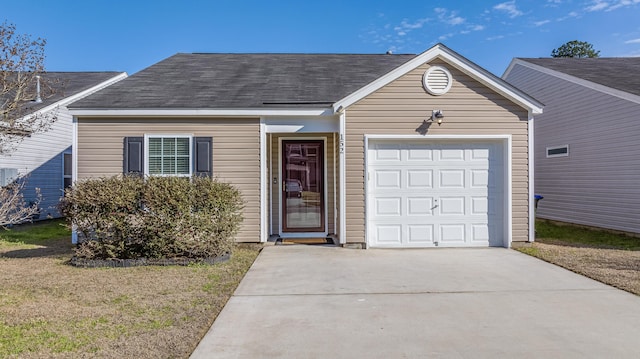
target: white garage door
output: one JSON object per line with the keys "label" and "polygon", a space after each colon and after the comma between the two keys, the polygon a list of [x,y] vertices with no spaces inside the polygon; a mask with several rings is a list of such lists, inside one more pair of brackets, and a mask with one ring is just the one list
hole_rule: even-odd
{"label": "white garage door", "polygon": [[494,142],[433,142],[376,140],[370,142],[367,156],[368,180],[367,190],[368,208],[367,216],[369,245],[373,247],[430,247],[483,246],[502,246],[504,234],[503,201],[504,165],[502,143]]}

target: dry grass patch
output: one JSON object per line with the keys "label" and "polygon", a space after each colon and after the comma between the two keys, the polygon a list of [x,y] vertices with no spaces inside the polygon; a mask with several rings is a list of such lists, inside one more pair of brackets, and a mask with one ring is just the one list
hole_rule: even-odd
{"label": "dry grass patch", "polygon": [[537,221],[536,226],[538,237],[531,247],[522,248],[518,250],[575,272],[635,294],[640,296],[640,238],[632,237],[605,231],[592,230],[569,225],[561,225],[545,221]]}
{"label": "dry grass patch", "polygon": [[120,268],[76,268],[66,264],[72,254],[68,237],[34,242],[0,240],[0,357],[39,358],[74,358],[81,357],[114,358],[132,357],[141,358],[181,358],[188,357],[212,323],[258,254],[260,246],[240,246],[236,248],[230,261],[213,266],[206,265]]}

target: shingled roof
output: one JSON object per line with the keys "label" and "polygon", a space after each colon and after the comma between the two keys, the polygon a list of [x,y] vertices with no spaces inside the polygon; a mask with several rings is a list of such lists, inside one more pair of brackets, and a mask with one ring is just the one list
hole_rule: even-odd
{"label": "shingled roof", "polygon": [[[63,99],[77,94],[121,74],[120,72],[46,72],[41,75],[44,84],[51,87],[50,89],[43,89],[43,93],[42,102],[38,103],[32,103],[28,105],[28,109],[35,111],[53,104]],[[30,90],[33,94],[34,101],[36,97],[35,82]],[[52,92],[50,97],[45,95]]]}
{"label": "shingled roof", "polygon": [[147,68],[113,85],[74,103],[72,109],[182,109],[186,108],[213,109],[276,107],[327,107],[408,61],[417,55],[359,54],[247,54],[179,53]]}
{"label": "shingled roof", "polygon": [[605,86],[640,96],[640,57],[621,57],[619,58],[520,58],[520,60],[560,72]]}

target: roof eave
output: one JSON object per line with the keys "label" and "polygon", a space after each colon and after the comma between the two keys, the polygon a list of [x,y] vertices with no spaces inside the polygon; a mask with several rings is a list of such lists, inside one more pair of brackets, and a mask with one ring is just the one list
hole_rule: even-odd
{"label": "roof eave", "polygon": [[334,116],[335,114],[332,108],[327,108],[138,108],[126,108],[122,109],[104,108],[78,108],[69,110],[72,115],[78,117],[121,117],[125,116],[146,117],[234,117],[256,117],[279,116]]}

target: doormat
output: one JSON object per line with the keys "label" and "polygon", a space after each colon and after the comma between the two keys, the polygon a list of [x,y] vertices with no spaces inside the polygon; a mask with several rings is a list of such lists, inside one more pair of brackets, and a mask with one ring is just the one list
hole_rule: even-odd
{"label": "doormat", "polygon": [[279,244],[295,244],[318,245],[324,245],[329,244],[333,245],[334,243],[332,239],[326,238],[279,238],[277,242]]}

